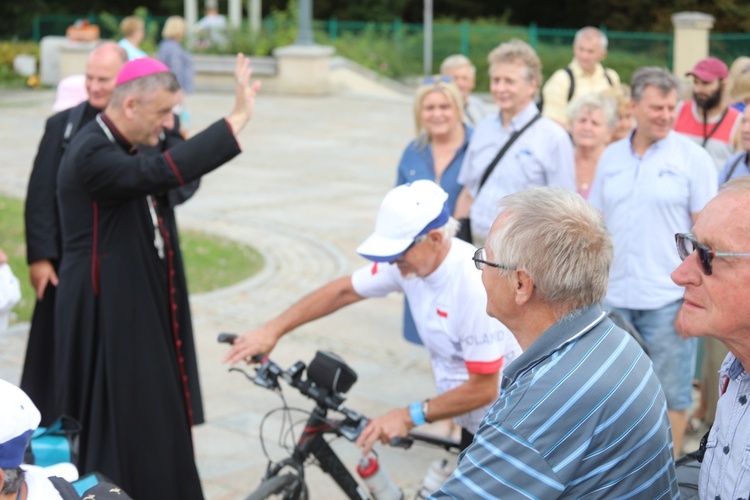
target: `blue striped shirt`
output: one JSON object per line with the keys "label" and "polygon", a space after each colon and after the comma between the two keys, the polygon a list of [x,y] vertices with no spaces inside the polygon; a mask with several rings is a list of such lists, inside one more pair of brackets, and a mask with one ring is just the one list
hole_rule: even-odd
{"label": "blue striped shirt", "polygon": [[632,338],[605,318],[605,313],[597,305],[574,313],[555,323],[504,371],[501,396],[485,418],[472,444],[459,458],[459,467],[432,498],[536,498],[545,500],[558,497],[593,498],[679,498],[673,461],[673,448],[664,395],[647,356]]}

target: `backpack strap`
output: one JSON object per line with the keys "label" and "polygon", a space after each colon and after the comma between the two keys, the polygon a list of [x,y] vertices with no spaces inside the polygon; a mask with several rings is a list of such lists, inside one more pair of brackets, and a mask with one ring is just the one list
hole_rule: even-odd
{"label": "backpack strap", "polygon": [[80,500],[80,497],[71,483],[60,477],[54,476],[49,476],[49,480],[60,494],[63,500]]}
{"label": "backpack strap", "polygon": [[61,144],[62,150],[66,149],[76,131],[77,132],[82,120],[88,102],[86,101],[71,109],[68,115],[68,120],[65,127]]}
{"label": "backpack strap", "polygon": [[567,66],[562,69],[567,73],[570,80],[570,84],[567,101],[570,102],[574,94],[575,90],[575,79],[572,71],[570,67],[568,66]]}
{"label": "backpack strap", "polygon": [[605,67],[603,67],[603,69],[604,75],[610,86],[610,87],[614,87],[614,84],[610,76],[607,72],[607,68]]}

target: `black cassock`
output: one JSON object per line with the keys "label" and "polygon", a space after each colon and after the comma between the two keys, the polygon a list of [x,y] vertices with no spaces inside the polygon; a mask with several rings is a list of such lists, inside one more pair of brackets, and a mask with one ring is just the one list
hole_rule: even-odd
{"label": "black cassock", "polygon": [[[61,256],[61,247],[59,221],[56,197],[56,181],[58,169],[64,149],[63,137],[72,109],[67,109],[54,115],[47,120],[29,181],[25,206],[25,227],[28,264],[41,260],[49,260],[57,273]],[[28,394],[42,414],[41,426],[47,426],[61,414],[55,403],[52,387],[54,378],[52,367],[53,357],[55,285],[47,284],[42,300],[37,301],[34,309],[20,387]],[[91,121],[99,111],[86,102],[81,104],[81,124]]]}
{"label": "black cassock", "polygon": [[239,154],[240,149],[227,123],[222,119],[191,139],[156,156],[137,153],[102,113],[76,135],[63,158],[58,176],[58,199],[62,228],[63,252],[55,313],[55,387],[62,410],[81,421],[83,427],[79,465],[80,472],[100,471],[136,499],[184,499],[203,498],[192,448],[191,425],[198,416],[192,408],[191,395],[198,388],[197,371],[187,369],[189,353],[195,363],[193,346],[180,337],[178,285],[175,281],[175,254],[172,247],[173,225],[156,194],[195,180]]}
{"label": "black cassock", "polygon": [[[59,217],[56,197],[58,168],[66,145],[76,132],[92,120],[101,111],[84,102],[75,107],[57,113],[47,120],[29,181],[25,206],[25,219],[27,258],[29,264],[41,260],[49,260],[58,273],[62,250]],[[30,328],[27,348],[21,381],[21,387],[30,397],[42,414],[41,426],[48,426],[63,413],[57,404],[53,387],[55,374],[51,368],[53,363],[55,285],[47,284],[42,300],[36,302]],[[188,199],[198,189],[199,179],[192,183],[172,190],[158,197],[165,215],[165,224],[170,225],[175,236],[172,241],[175,253],[175,276],[180,292],[187,289],[177,233],[176,222],[172,208]],[[178,298],[178,309],[181,337],[192,344],[192,328],[187,294],[183,293]],[[157,148],[146,148],[149,154],[159,154],[164,150],[183,141],[177,122],[173,130],[165,131],[165,136]],[[192,400],[196,424],[203,421],[200,393],[194,391]],[[195,367],[195,362],[190,362],[187,369]],[[196,368],[192,375],[197,375]]]}

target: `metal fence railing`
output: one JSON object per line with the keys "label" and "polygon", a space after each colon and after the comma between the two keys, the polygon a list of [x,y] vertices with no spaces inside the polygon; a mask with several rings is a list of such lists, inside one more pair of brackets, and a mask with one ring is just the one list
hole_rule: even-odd
{"label": "metal fence railing", "polygon": [[[421,24],[406,23],[397,18],[392,22],[367,22],[345,21],[332,18],[314,22],[315,39],[319,43],[334,45],[340,55],[351,58],[368,67],[392,77],[400,78],[422,73],[423,55],[423,28]],[[548,78],[553,71],[568,64],[572,59],[572,46],[575,30],[541,28],[534,24],[527,26],[516,26],[463,21],[447,23],[438,22],[433,25],[433,59],[436,71],[441,60],[451,54],[460,53],[470,58],[477,67],[478,87],[487,88],[487,54],[499,44],[512,38],[520,38],[530,43],[536,50],[542,60],[544,77]],[[616,70],[624,81],[628,81],[633,71],[640,66],[649,65],[671,67],[673,48],[672,34],[607,31],[609,42],[609,54],[604,64]],[[33,25],[33,38],[37,41],[48,35],[64,35],[66,28],[78,19],[87,18],[91,24],[99,24],[102,38],[115,38],[119,20],[112,17],[103,18],[92,13],[85,16],[36,16]],[[711,35],[712,52],[726,60],[736,53],[750,53],[750,35]],[[263,34],[267,39],[263,47],[265,52],[274,44],[276,35],[286,30],[286,36],[297,27],[292,20],[277,21],[271,16],[263,21]],[[165,18],[150,16],[146,23],[156,27],[155,41],[159,40],[159,34]]]}

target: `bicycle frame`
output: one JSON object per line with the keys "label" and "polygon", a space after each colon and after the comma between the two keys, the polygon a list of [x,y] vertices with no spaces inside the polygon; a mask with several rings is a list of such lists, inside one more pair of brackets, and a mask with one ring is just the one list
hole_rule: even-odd
{"label": "bicycle frame", "polygon": [[300,478],[304,480],[304,464],[310,455],[314,456],[320,464],[322,470],[332,478],[349,498],[355,500],[366,500],[370,499],[368,492],[360,485],[332,449],[324,437],[327,433],[354,441],[363,427],[364,418],[359,422],[350,422],[357,425],[348,425],[346,420],[327,419],[327,410],[318,405],[312,412],[299,439],[291,456],[269,467],[264,479],[275,476],[285,467],[291,467],[296,470]]}
{"label": "bicycle frame", "polygon": [[[253,361],[261,364],[253,377],[240,368],[230,368],[230,371],[238,371],[255,384],[269,390],[281,393],[280,378],[303,395],[315,401],[316,405],[311,412],[303,430],[290,456],[278,462],[270,461],[260,486],[267,481],[279,475],[285,467],[291,468],[299,479],[284,498],[298,498],[304,486],[304,470],[307,459],[314,456],[324,473],[328,474],[351,500],[367,500],[371,498],[368,490],[361,485],[332,449],[325,437],[329,435],[346,438],[349,442],[355,442],[368,422],[366,417],[343,406],[344,398],[335,388],[326,383],[313,378],[302,379],[306,366],[300,360],[285,371],[265,356],[259,355],[253,357]],[[412,432],[405,438],[396,438],[390,441],[392,446],[408,449],[416,440],[451,452],[461,451],[460,443],[433,436]],[[232,343],[237,336],[230,334],[222,334],[218,337],[220,342]],[[328,419],[328,411],[335,411],[343,415],[343,419]],[[336,361],[343,364],[343,360]]]}

